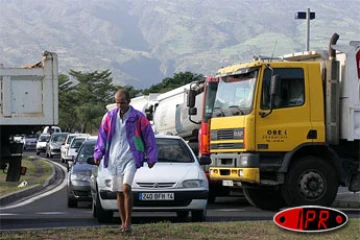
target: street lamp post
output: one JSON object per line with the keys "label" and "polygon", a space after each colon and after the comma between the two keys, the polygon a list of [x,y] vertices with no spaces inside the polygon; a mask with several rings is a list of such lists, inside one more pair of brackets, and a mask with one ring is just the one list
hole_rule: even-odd
{"label": "street lamp post", "polygon": [[306,12],[297,12],[295,15],[295,19],[306,19],[307,23],[306,40],[306,50],[309,51],[310,39],[310,20],[316,19],[315,18],[315,12],[310,12],[310,8],[308,8]]}

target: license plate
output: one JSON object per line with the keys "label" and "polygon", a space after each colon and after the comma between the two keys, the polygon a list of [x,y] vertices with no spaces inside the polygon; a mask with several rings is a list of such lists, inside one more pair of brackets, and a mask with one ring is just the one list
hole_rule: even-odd
{"label": "license plate", "polygon": [[223,186],[232,186],[230,187],[234,186],[234,184],[232,180],[223,180],[222,183]]}
{"label": "license plate", "polygon": [[139,200],[144,201],[165,201],[174,200],[174,193],[140,193],[139,196]]}

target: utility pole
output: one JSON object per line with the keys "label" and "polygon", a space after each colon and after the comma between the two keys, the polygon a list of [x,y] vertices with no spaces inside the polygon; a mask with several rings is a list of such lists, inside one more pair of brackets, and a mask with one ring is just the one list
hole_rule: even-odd
{"label": "utility pole", "polygon": [[310,47],[310,20],[316,19],[315,18],[315,12],[310,12],[310,7],[309,9],[308,7],[306,12],[297,12],[295,15],[295,19],[305,19],[307,21],[306,38],[306,51],[309,51]]}

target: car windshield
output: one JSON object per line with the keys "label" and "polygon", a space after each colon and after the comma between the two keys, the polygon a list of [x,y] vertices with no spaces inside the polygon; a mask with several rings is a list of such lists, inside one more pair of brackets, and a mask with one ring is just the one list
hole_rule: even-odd
{"label": "car windshield", "polygon": [[213,113],[213,117],[243,115],[249,114],[251,112],[252,108],[255,87],[257,75],[257,71],[252,71],[252,72],[221,77],[218,87],[214,106]]}
{"label": "car windshield", "polygon": [[158,149],[158,162],[176,162],[183,163],[194,162],[193,156],[192,155],[190,151],[186,145],[182,140],[178,139],[174,139],[158,138],[156,141]]}
{"label": "car windshield", "polygon": [[68,136],[67,142],[65,143],[70,144],[73,138],[77,136]]}
{"label": "car windshield", "polygon": [[81,145],[85,140],[84,138],[77,138],[73,140],[70,147],[73,148],[79,148]]}
{"label": "car windshield", "polygon": [[38,141],[41,142],[46,142],[50,139],[50,135],[43,135],[41,136],[40,136]]}
{"label": "car windshield", "polygon": [[79,162],[87,162],[87,160],[89,157],[93,157],[94,152],[95,142],[91,143],[85,144],[83,144],[79,150],[75,161],[78,163]]}
{"label": "car windshield", "polygon": [[66,137],[66,135],[52,135],[52,142],[54,142],[61,143],[65,141]]}

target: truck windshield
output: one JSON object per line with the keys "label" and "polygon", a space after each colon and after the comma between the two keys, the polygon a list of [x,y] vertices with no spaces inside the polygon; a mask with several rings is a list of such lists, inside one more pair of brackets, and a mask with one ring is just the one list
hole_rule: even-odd
{"label": "truck windshield", "polygon": [[232,75],[221,77],[218,87],[215,101],[213,113],[213,117],[243,115],[249,114],[251,112],[257,75],[258,71],[257,70],[248,73]]}

